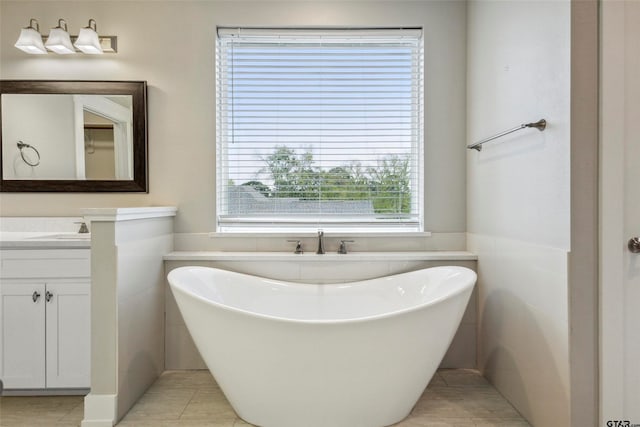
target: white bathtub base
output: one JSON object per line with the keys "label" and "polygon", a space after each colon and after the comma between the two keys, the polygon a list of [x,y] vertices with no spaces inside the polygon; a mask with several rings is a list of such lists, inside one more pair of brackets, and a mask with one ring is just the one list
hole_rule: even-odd
{"label": "white bathtub base", "polygon": [[[427,307],[401,312],[397,314],[334,322],[309,322],[278,318],[268,318],[233,309],[215,307],[206,299],[192,295],[180,286],[171,286],[188,328],[204,360],[237,414],[247,422],[263,427],[381,427],[397,423],[409,414],[435,372],[454,335],[467,304],[473,286],[472,282],[455,297],[442,299]],[[358,300],[367,301],[366,296],[360,295]],[[320,286],[317,293],[322,294],[325,288]],[[415,272],[406,277],[416,278]]]}
{"label": "white bathtub base", "polygon": [[[391,425],[403,419],[408,415],[435,372],[454,332],[444,330],[439,342],[425,336],[422,340],[414,338],[424,334],[425,322],[432,322],[431,314],[418,312],[410,314],[416,319],[386,320],[377,325],[366,322],[349,325],[307,325],[276,330],[248,340],[242,330],[253,329],[250,319],[234,319],[221,316],[211,320],[210,329],[193,337],[211,372],[240,417],[252,424],[265,427],[367,427]],[[221,350],[223,346],[235,352],[233,363],[229,363],[230,356]],[[221,334],[231,337],[221,342],[212,338]],[[354,349],[353,336],[358,336],[358,348]],[[308,360],[309,351],[314,354],[313,360]],[[434,348],[443,349],[437,353],[432,352]]]}

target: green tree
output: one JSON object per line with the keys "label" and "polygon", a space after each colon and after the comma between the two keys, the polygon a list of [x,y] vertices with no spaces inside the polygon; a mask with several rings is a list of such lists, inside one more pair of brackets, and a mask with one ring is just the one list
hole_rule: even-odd
{"label": "green tree", "polygon": [[315,165],[312,152],[308,148],[303,154],[297,154],[294,149],[284,146],[277,146],[273,153],[263,158],[266,165],[260,172],[268,174],[273,183],[273,188],[269,188],[259,181],[251,181],[242,185],[251,185],[267,197],[287,197],[311,200],[371,200],[376,213],[390,214],[411,212],[410,170],[409,158],[396,155],[390,155],[378,160],[377,166],[364,169],[360,163],[356,162],[322,171]]}
{"label": "green tree", "polygon": [[375,213],[410,213],[411,202],[409,158],[392,155],[379,160],[376,168],[372,167],[368,168],[368,173],[372,190],[373,202]]}
{"label": "green tree", "polygon": [[351,190],[353,183],[353,179],[348,169],[344,167],[335,167],[322,173],[321,180],[320,194],[322,199],[339,200],[352,199]]}
{"label": "green tree", "polygon": [[[313,154],[309,150],[298,156],[293,149],[285,146],[277,146],[274,152],[263,159],[266,164],[266,169],[274,183],[272,193],[274,197],[293,197],[303,199],[318,199],[320,190],[320,170],[314,166]],[[265,172],[264,169],[259,172]]]}
{"label": "green tree", "polygon": [[369,180],[366,176],[359,163],[353,162],[351,164],[343,166],[335,167],[327,171],[323,172],[321,184],[321,199],[340,200],[367,200],[371,198],[371,194]]}

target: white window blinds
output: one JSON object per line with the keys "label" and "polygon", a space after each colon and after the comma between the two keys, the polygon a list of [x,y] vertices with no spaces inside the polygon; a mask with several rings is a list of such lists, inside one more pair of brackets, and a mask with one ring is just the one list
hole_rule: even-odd
{"label": "white window blinds", "polygon": [[360,231],[421,231],[422,204],[423,128],[423,54],[421,29],[360,29],[354,30],[308,29],[241,29],[219,28],[216,59],[217,103],[217,218],[219,231],[310,231],[318,229]]}

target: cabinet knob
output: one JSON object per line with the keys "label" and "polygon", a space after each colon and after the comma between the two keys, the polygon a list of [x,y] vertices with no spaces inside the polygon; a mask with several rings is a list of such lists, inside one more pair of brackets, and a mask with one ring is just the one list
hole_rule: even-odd
{"label": "cabinet knob", "polygon": [[36,291],[34,291],[32,295],[32,299],[34,303],[36,303],[40,297],[42,295]]}
{"label": "cabinet knob", "polygon": [[53,294],[51,292],[47,291],[46,290],[45,296],[45,300],[48,302],[50,302],[53,297]]}

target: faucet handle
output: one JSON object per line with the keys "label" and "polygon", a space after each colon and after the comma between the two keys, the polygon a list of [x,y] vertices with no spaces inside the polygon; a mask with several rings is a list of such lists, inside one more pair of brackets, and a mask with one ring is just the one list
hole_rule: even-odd
{"label": "faucet handle", "polygon": [[347,254],[346,242],[347,243],[352,243],[355,241],[353,240],[341,240],[339,241],[340,243],[339,248],[337,253],[340,254]]}
{"label": "faucet handle", "polygon": [[287,242],[292,242],[296,243],[296,246],[294,252],[296,254],[303,254],[303,252],[302,245],[300,240],[295,240],[295,239],[293,240],[287,240]]}
{"label": "faucet handle", "polygon": [[82,221],[83,222],[73,222],[76,224],[80,224],[80,227],[78,233],[83,234],[89,233],[89,231],[86,222]]}

